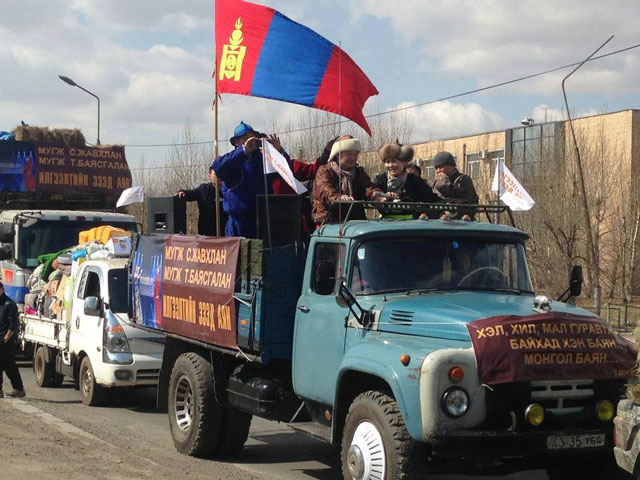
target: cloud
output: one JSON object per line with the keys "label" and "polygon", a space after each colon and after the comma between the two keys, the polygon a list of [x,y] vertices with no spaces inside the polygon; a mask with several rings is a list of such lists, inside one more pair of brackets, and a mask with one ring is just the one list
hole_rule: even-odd
{"label": "cloud", "polygon": [[[377,0],[354,0],[351,4],[351,16],[358,21],[367,15],[390,21],[405,46],[414,52],[415,61],[424,71],[448,74],[475,79],[478,86],[487,85],[581,60],[606,40],[609,32],[616,32],[616,37],[601,53],[605,53],[637,43],[637,2],[630,0],[616,2],[615,7],[595,0],[567,0],[561,3],[550,0],[514,3],[505,1],[484,2],[460,1],[454,9],[451,2],[424,2],[420,0],[405,0],[401,2],[381,2]],[[630,51],[584,67],[568,87],[573,91],[612,94],[619,92],[639,92],[640,88],[635,80],[640,73],[636,51]],[[550,82],[546,76],[507,89],[518,93],[526,89],[545,94],[557,92],[560,82]],[[554,76],[554,80],[560,79],[569,71]]]}
{"label": "cloud", "polygon": [[[448,101],[444,101],[409,110],[408,119],[413,122],[413,142],[460,136],[472,133],[493,131],[505,128],[505,122],[501,116],[485,109],[477,103],[455,103]],[[394,108],[402,108],[414,105],[414,103],[403,103]]]}

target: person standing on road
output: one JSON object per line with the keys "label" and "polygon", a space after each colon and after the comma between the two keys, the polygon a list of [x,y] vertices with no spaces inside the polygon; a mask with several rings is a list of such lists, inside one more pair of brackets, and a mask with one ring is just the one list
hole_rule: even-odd
{"label": "person standing on road", "polygon": [[[15,302],[6,295],[3,284],[0,281],[0,378],[2,378],[2,372],[6,373],[14,390],[6,395],[16,398],[23,398],[25,395],[22,379],[15,360],[15,353],[18,330],[18,311]],[[4,396],[2,389],[2,384],[0,384],[0,399]]]}
{"label": "person standing on road", "polygon": [[[215,184],[218,180],[212,167],[209,167],[209,175],[210,182],[204,183],[193,189],[187,190],[180,190],[174,195],[179,198],[185,198],[186,201],[197,201],[199,214],[198,219],[198,235],[216,236],[216,203]],[[226,213],[220,208],[221,220],[221,224],[224,228],[226,221]]]}

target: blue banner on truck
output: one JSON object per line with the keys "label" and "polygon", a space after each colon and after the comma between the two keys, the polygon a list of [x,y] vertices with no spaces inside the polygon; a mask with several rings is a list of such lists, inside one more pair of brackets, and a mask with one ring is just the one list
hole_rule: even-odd
{"label": "blue banner on truck", "polygon": [[149,328],[162,329],[162,312],[161,308],[163,253],[166,235],[139,235],[131,267],[132,277],[132,302],[134,314],[140,324]]}

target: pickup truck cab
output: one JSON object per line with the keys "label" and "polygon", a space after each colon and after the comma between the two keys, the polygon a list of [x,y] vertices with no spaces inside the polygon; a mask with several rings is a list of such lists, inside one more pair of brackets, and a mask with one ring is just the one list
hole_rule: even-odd
{"label": "pickup truck cab", "polygon": [[[581,349],[561,357],[561,339],[545,332],[599,331],[613,346],[616,338],[601,321],[588,312],[568,304],[535,297],[525,255],[526,234],[511,226],[449,219],[349,221],[341,225],[323,225],[312,236],[309,244],[267,247],[260,241],[242,239],[234,297],[237,315],[231,321],[234,343],[213,341],[207,331],[227,325],[228,318],[216,318],[209,309],[196,308],[197,289],[189,286],[174,260],[177,247],[158,248],[154,256],[137,250],[139,273],[133,273],[133,298],[137,296],[136,276],[155,269],[166,273],[158,277],[156,291],[163,300],[155,311],[158,323],[148,322],[144,310],[135,323],[165,331],[168,335],[159,387],[159,400],[168,404],[171,433],[177,450],[188,455],[225,457],[241,450],[253,415],[284,422],[340,446],[343,477],[348,480],[419,478],[422,473],[482,467],[515,470],[527,466],[547,469],[551,479],[602,479],[612,466],[612,411],[620,396],[625,379],[579,375],[566,363],[597,352],[577,333],[570,336]],[[179,238],[189,249],[181,265],[189,270],[188,279],[226,278],[198,273],[202,262],[229,257],[219,253],[225,239]],[[528,349],[520,366],[528,376],[496,379],[497,373],[504,374],[520,349]],[[479,352],[477,339],[503,342],[497,354]],[[519,325],[512,329],[498,321],[504,318]],[[478,322],[495,321],[492,327],[480,327]],[[510,344],[514,357],[503,356]]]}
{"label": "pickup truck cab", "polygon": [[73,282],[71,302],[68,311],[62,313],[62,318],[48,318],[36,315],[21,314],[21,340],[34,346],[34,367],[37,383],[43,387],[59,385],[65,376],[72,378],[79,389],[83,403],[87,405],[95,405],[103,401],[107,389],[126,387],[157,385],[164,344],[164,336],[133,328],[127,315],[128,307],[127,284],[127,259],[88,260],[81,264],[76,276],[69,279]]}

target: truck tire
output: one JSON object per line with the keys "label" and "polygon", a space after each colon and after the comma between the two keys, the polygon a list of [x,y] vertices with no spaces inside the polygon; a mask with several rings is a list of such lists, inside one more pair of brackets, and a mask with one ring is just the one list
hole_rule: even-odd
{"label": "truck tire", "polygon": [[216,457],[225,458],[232,457],[237,455],[241,452],[248,437],[252,419],[252,415],[230,408],[224,408],[222,414],[221,439],[220,444],[215,453]]}
{"label": "truck tire", "polygon": [[55,364],[52,362],[48,362],[46,358],[46,351],[44,346],[37,346],[33,358],[33,368],[36,382],[38,386],[46,388],[52,386],[52,380],[55,373]]}
{"label": "truck tire", "polygon": [[423,447],[412,440],[407,430],[396,401],[390,395],[377,391],[367,391],[355,398],[348,411],[343,434],[341,457],[343,476],[345,480],[411,480],[424,478],[427,459],[425,449],[422,457]]}
{"label": "truck tire", "polygon": [[96,383],[93,369],[89,357],[85,356],[82,360],[79,371],[79,389],[83,405],[94,406],[100,405],[103,402],[105,394],[105,388]]}
{"label": "truck tire", "polygon": [[189,352],[178,357],[172,369],[169,384],[168,406],[170,430],[175,447],[181,453],[196,457],[209,457],[215,452],[220,440],[222,421],[222,410],[215,398],[213,387],[213,370],[211,364],[197,353]]}

